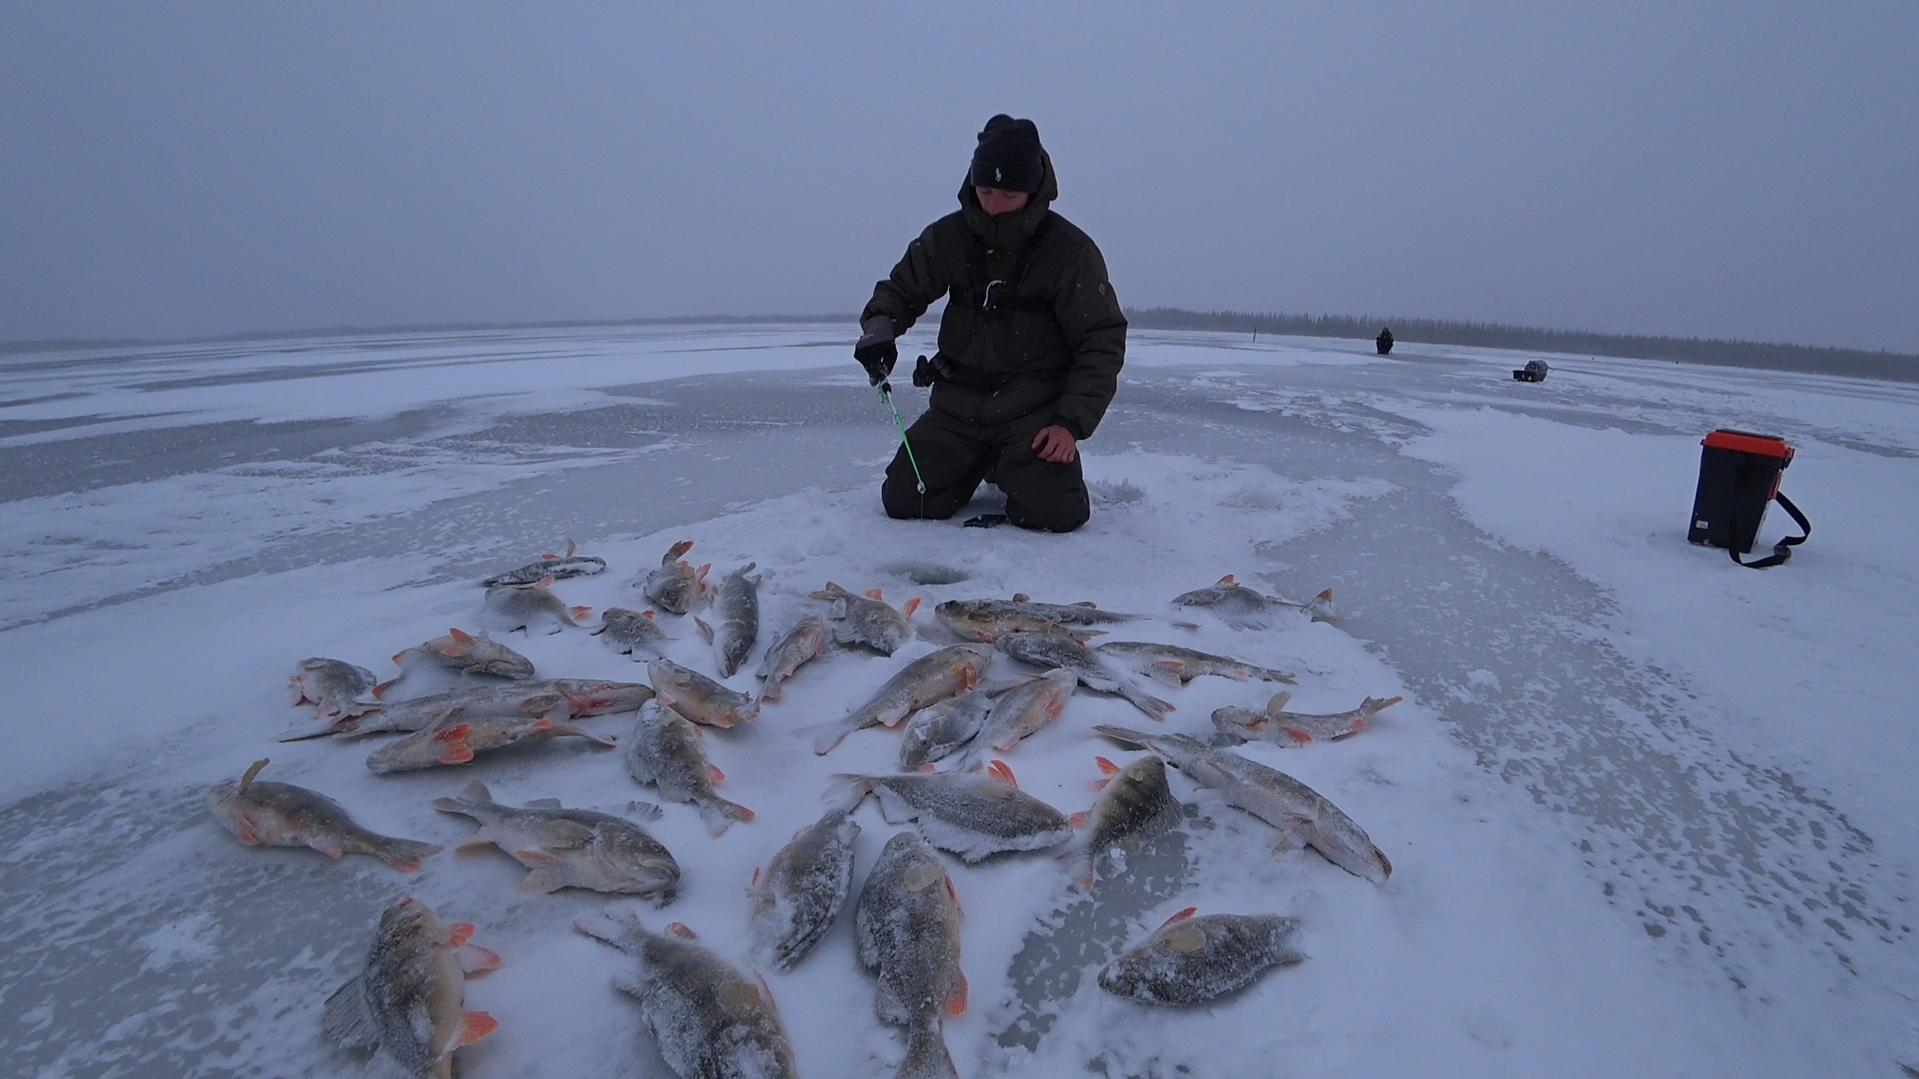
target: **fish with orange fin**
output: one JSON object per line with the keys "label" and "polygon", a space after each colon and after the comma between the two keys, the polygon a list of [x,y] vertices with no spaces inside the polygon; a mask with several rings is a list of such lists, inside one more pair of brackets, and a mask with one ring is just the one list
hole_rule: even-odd
{"label": "fish with orange fin", "polygon": [[618,653],[632,656],[637,663],[664,656],[663,649],[668,637],[658,624],[651,609],[639,612],[619,607],[612,607],[603,611],[601,625],[592,632]]}
{"label": "fish with orange fin", "polygon": [[1380,698],[1366,697],[1357,708],[1334,714],[1310,714],[1287,712],[1284,707],[1290,700],[1290,692],[1280,692],[1270,700],[1264,711],[1258,712],[1233,706],[1218,708],[1212,714],[1212,722],[1221,734],[1240,741],[1263,740],[1288,748],[1305,745],[1315,741],[1331,741],[1346,738],[1366,728],[1377,713],[1402,701],[1403,697]]}
{"label": "fish with orange fin", "polygon": [[[483,674],[511,680],[524,680],[534,677],[535,667],[531,660],[491,638],[484,630],[477,636],[454,627],[446,634],[395,654],[392,661],[404,670],[413,662],[427,660],[462,674]],[[376,688],[376,695],[392,683],[388,682]]]}
{"label": "fish with orange fin", "polygon": [[319,657],[310,657],[299,662],[289,680],[294,706],[309,702],[316,704],[318,718],[334,722],[350,719],[379,709],[381,705],[377,695],[378,679],[369,670],[343,661]]}
{"label": "fish with orange fin", "polygon": [[781,684],[801,666],[824,654],[828,637],[826,623],[822,616],[816,613],[805,616],[777,641],[765,650],[757,676],[764,681],[756,701],[762,702],[780,697]]}
{"label": "fish with orange fin", "polygon": [[569,538],[564,556],[552,553],[544,553],[533,563],[489,577],[481,582],[484,587],[490,588],[505,585],[529,584],[546,577],[564,579],[603,572],[607,566],[605,560],[594,556],[576,556],[576,543]]}
{"label": "fish with orange fin", "polygon": [[1079,856],[1076,878],[1083,890],[1092,888],[1102,857],[1113,851],[1133,848],[1177,823],[1181,806],[1171,791],[1162,759],[1149,753],[1122,768],[1104,757],[1094,758],[1105,778],[1099,784],[1100,794],[1091,810],[1071,815],[1072,825],[1089,829]]}
{"label": "fish with orange fin", "polygon": [[1145,675],[1171,687],[1178,688],[1202,675],[1215,675],[1243,682],[1250,678],[1296,685],[1296,678],[1292,673],[1263,667],[1226,657],[1159,642],[1115,641],[1098,644],[1094,651],[1113,659],[1136,672]]}
{"label": "fish with orange fin", "polygon": [[529,740],[562,737],[578,737],[610,749],[615,743],[572,724],[546,718],[470,717],[440,722],[383,746],[369,755],[366,766],[377,774],[470,763],[477,755]]}
{"label": "fish with orange fin", "polygon": [[1230,751],[1212,748],[1197,738],[1182,734],[1155,734],[1112,725],[1096,725],[1091,729],[1128,748],[1145,749],[1163,758],[1199,785],[1218,791],[1224,801],[1282,830],[1276,851],[1304,844],[1312,847],[1337,866],[1374,883],[1383,884],[1393,871],[1390,860],[1372,841],[1364,829],[1328,799],[1294,777]]}
{"label": "fish with orange fin", "polygon": [[631,737],[627,741],[626,764],[630,775],[639,783],[655,786],[664,801],[695,805],[711,835],[722,835],[734,821],[753,821],[754,811],[720,796],[713,788],[725,775],[707,759],[698,727],[656,699],[642,706]]}
{"label": "fish with orange fin", "polygon": [[405,872],[416,872],[424,858],[443,849],[440,845],[383,836],[358,825],[339,803],[321,793],[290,784],[256,780],[256,776],[270,761],[264,758],[254,763],[237,782],[222,782],[208,791],[210,812],[244,844],[287,847],[309,847],[338,860],[345,852],[370,854]]}
{"label": "fish with orange fin", "polygon": [[1225,622],[1236,627],[1256,629],[1268,628],[1279,613],[1289,610],[1305,612],[1315,622],[1335,622],[1343,620],[1333,609],[1333,589],[1329,587],[1310,600],[1302,602],[1287,600],[1276,595],[1268,596],[1238,583],[1233,574],[1227,574],[1212,586],[1183,593],[1171,601],[1174,605],[1205,608],[1212,611]]}
{"label": "fish with orange fin", "polygon": [[854,841],[862,829],[845,809],[831,809],[812,825],[802,829],[762,867],[755,869],[747,892],[752,901],[752,928],[755,951],[777,970],[790,971],[828,932],[850,892],[854,869]]}
{"label": "fish with orange fin", "polygon": [[1009,689],[996,698],[977,735],[957,766],[961,770],[971,770],[980,757],[991,751],[1006,752],[1023,739],[1058,719],[1078,685],[1078,676],[1072,670],[1054,669]]}
{"label": "fish with orange fin", "polygon": [[[681,872],[670,852],[638,825],[621,817],[592,810],[563,808],[557,799],[537,799],[522,807],[496,803],[486,785],[475,779],[457,797],[439,798],[430,803],[435,810],[467,816],[480,824],[480,829],[457,846],[460,852],[491,844],[506,852],[530,870],[517,890],[547,892],[570,887],[613,893],[653,896],[664,902],[670,899]],[[635,801],[629,808],[658,817],[659,807]]]}
{"label": "fish with orange fin", "polygon": [[895,726],[922,708],[974,688],[992,658],[992,647],[980,644],[958,644],[936,650],[907,664],[877,690],[866,703],[842,719],[804,729],[800,733],[813,735],[815,754],[826,755],[852,732],[876,725]]}
{"label": "fish with orange fin", "polygon": [[882,1021],[907,1028],[906,1054],[896,1074],[901,1079],[957,1079],[957,1073],[943,1037],[944,1018],[964,1014],[968,1005],[968,985],[960,964],[960,905],[950,875],[928,844],[913,832],[900,832],[888,841],[864,883],[855,917],[859,958],[877,977],[875,1011]]}
{"label": "fish with orange fin", "polygon": [[465,977],[499,968],[500,956],[470,943],[476,928],[470,923],[445,924],[425,905],[408,896],[384,909],[362,969],[327,999],[322,1020],[323,1032],[342,1048],[373,1052],[367,1074],[453,1079],[453,1052],[490,1034],[499,1025],[487,1012],[463,1010]]}
{"label": "fish with orange fin", "polygon": [[710,563],[695,568],[681,558],[693,545],[691,540],[676,542],[667,552],[660,567],[650,572],[642,582],[642,590],[645,596],[661,609],[676,615],[685,615],[706,593],[705,578],[711,567]]}
{"label": "fish with orange fin", "polygon": [[828,794],[838,805],[851,809],[870,792],[878,797],[882,814],[889,823],[902,824],[911,820],[930,843],[971,863],[998,853],[1039,850],[1057,846],[1071,839],[1073,830],[1068,818],[1052,806],[1020,790],[1011,768],[995,759],[981,772],[918,772],[906,774],[835,776],[840,786]]}
{"label": "fish with orange fin", "polygon": [[750,695],[732,689],[698,672],[662,657],[654,659],[648,666],[649,677],[658,700],[689,720],[703,725],[724,728],[756,720],[760,707],[759,701]]}
{"label": "fish with orange fin", "polygon": [[564,628],[581,625],[592,609],[584,606],[569,606],[549,589],[556,579],[547,577],[529,585],[503,585],[488,589],[485,596],[486,617],[493,627],[504,631],[523,630],[530,634],[537,628],[548,634],[561,632]]}
{"label": "fish with orange fin", "polygon": [[1273,966],[1297,964],[1306,958],[1295,945],[1299,919],[1272,914],[1217,914],[1196,916],[1196,908],[1189,907],[1173,915],[1143,941],[1115,957],[1098,975],[1098,984],[1109,993],[1142,1003],[1166,1006],[1201,1004],[1246,987]]}
{"label": "fish with orange fin", "polygon": [[686,1079],[795,1079],[797,1073],[792,1047],[783,1029],[769,989],[762,980],[748,978],[698,942],[695,932],[675,921],[658,934],[649,930],[629,911],[610,908],[604,915],[575,921],[577,931],[621,950],[638,961],[636,976],[614,981],[615,988],[636,998],[644,1022],[673,1073]]}
{"label": "fish with orange fin", "polygon": [[833,582],[828,582],[825,589],[808,594],[810,598],[827,601],[826,616],[830,623],[834,643],[843,646],[859,646],[890,656],[912,636],[910,618],[921,603],[917,597],[909,600],[898,610],[886,602],[880,588],[869,589],[863,595],[854,593]]}

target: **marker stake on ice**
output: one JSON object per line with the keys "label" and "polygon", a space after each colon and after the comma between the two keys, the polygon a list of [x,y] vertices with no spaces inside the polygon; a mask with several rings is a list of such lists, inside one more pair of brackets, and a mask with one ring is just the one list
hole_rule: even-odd
{"label": "marker stake on ice", "polygon": [[891,411],[907,455],[916,477],[917,491],[922,497],[926,494],[926,487],[908,438],[901,416],[890,395],[890,382],[882,381],[877,388],[880,396]]}

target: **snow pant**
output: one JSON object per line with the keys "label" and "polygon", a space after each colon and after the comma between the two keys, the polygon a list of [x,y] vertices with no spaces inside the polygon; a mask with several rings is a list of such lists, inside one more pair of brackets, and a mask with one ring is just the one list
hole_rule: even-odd
{"label": "snow pant", "polygon": [[1090,518],[1090,504],[1079,460],[1058,464],[1041,460],[1031,446],[1040,429],[1053,422],[1050,409],[994,426],[978,426],[930,408],[909,427],[908,436],[926,486],[925,495],[919,494],[912,464],[903,446],[888,467],[881,491],[883,506],[890,517],[897,519],[947,519],[969,502],[982,482],[993,482],[1006,495],[1006,517],[1018,527],[1063,533],[1075,530]]}

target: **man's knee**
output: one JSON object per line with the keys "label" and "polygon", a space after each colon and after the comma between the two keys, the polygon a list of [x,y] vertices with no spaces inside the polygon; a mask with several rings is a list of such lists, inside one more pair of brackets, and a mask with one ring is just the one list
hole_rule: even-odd
{"label": "man's knee", "polygon": [[1071,475],[1034,476],[1029,472],[1021,475],[1010,490],[1002,483],[1007,495],[1007,515],[1010,522],[1022,528],[1068,534],[1083,525],[1090,519],[1090,499],[1077,468],[1064,466],[1071,469]]}

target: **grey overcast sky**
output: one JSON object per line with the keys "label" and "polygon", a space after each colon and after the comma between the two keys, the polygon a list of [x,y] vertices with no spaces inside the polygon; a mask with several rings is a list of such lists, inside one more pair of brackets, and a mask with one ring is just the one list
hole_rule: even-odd
{"label": "grey overcast sky", "polygon": [[1604,331],[1738,337],[1919,352],[1919,2],[1453,0],[1447,3],[901,4],[62,3],[13,0],[0,12],[0,339],[204,335],[323,326],[855,311],[921,227],[952,209],[978,127],[995,111],[1033,118],[1060,171],[1060,210],[1099,241],[1125,304],[1478,319]]}

